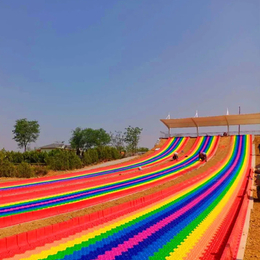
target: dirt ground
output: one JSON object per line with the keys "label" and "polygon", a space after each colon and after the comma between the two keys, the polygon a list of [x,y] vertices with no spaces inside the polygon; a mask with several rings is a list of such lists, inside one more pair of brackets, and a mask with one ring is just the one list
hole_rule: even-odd
{"label": "dirt ground", "polygon": [[[229,149],[230,139],[229,137],[221,138],[218,149],[214,157],[205,164],[199,168],[183,175],[173,180],[168,182],[146,190],[111,201],[80,210],[44,219],[21,224],[1,229],[0,238],[32,230],[49,225],[65,221],[70,219],[74,217],[82,216],[90,213],[104,209],[136,199],[156,192],[179,184],[192,178],[206,171],[216,164],[216,163],[224,158],[227,154]],[[195,141],[195,138],[191,138],[188,142],[184,152],[186,153]]]}
{"label": "dirt ground", "polygon": [[[253,197],[254,201],[253,206],[253,210],[251,211],[250,220],[249,230],[246,247],[244,259],[247,260],[255,260],[260,259],[260,201],[257,197],[256,190],[254,190],[253,193]],[[258,146],[260,143],[260,136],[255,136],[254,142],[255,146],[255,150],[256,166],[260,167],[260,152],[258,148]]]}

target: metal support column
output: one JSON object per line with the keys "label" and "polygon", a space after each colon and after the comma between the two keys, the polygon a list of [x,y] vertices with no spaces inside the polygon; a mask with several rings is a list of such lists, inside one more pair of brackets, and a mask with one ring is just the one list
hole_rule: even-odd
{"label": "metal support column", "polygon": [[[238,125],[238,135],[240,135],[240,125]],[[241,112],[240,107],[239,105],[239,116]]]}
{"label": "metal support column", "polygon": [[227,133],[229,136],[229,123],[226,115],[225,117],[227,124]]}
{"label": "metal support column", "polygon": [[199,129],[197,124],[193,118],[190,119],[193,121],[193,122],[196,128],[197,132],[197,136],[199,136]]}

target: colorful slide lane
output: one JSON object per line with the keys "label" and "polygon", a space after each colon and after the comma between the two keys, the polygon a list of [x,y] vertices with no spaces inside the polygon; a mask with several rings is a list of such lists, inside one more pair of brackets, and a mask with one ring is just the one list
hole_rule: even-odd
{"label": "colorful slide lane", "polygon": [[22,201],[15,200],[14,202],[3,204],[0,207],[0,227],[4,227],[37,219],[39,219],[75,210],[120,197],[149,188],[164,182],[173,178],[179,173],[183,173],[193,168],[195,168],[202,164],[198,160],[198,153],[202,150],[207,152],[211,157],[215,151],[220,137],[200,137],[196,147],[189,157],[186,158],[174,165],[171,164],[162,169],[158,169],[152,172],[146,172],[150,170],[148,168],[142,175],[120,181],[71,192],[61,193],[57,191],[57,194],[34,199],[28,198],[28,200]]}
{"label": "colorful slide lane", "polygon": [[[126,175],[115,175],[111,174],[104,179],[103,177],[94,177],[82,180],[80,182],[76,182],[73,180],[68,183],[69,185],[64,186],[64,184],[60,183],[53,183],[49,185],[40,186],[42,187],[37,186],[37,193],[35,193],[35,188],[31,187],[26,189],[19,189],[19,194],[16,189],[13,194],[9,194],[1,198],[1,204],[5,204],[18,201],[27,200],[54,195],[58,193],[63,193],[67,192],[78,191],[82,189],[102,187],[109,184],[115,184],[123,181],[130,180],[143,176],[147,176],[147,174],[155,173],[159,171],[173,169],[173,166],[175,166],[174,170],[180,169],[184,166],[191,167],[190,162],[197,162],[195,157],[199,149],[204,149],[203,145],[207,148],[204,150],[208,152],[208,158],[210,159],[215,152],[214,145],[210,147],[209,143],[205,142],[206,138],[200,137],[196,139],[196,141],[193,146],[188,153],[180,157],[178,161],[169,161],[163,164],[160,164],[156,167],[146,169],[141,172],[139,171],[131,172]],[[208,149],[206,146],[204,145],[208,145]]]}
{"label": "colorful slide lane", "polygon": [[[247,177],[251,166],[251,158],[252,140],[251,136],[233,136],[232,141],[232,148],[227,158],[204,178],[196,183],[167,198],[145,208],[138,210],[114,220],[99,227],[84,231],[78,234],[44,246],[35,250],[13,258],[18,259],[97,259],[101,260],[118,259],[155,259],[219,259],[223,255],[225,244],[229,241],[231,232],[239,219],[241,214],[233,214],[241,211],[241,203],[237,203],[246,188],[248,181]],[[242,198],[248,199],[246,195]]]}
{"label": "colorful slide lane", "polygon": [[27,189],[30,187],[34,190],[37,184],[37,188],[42,185],[49,185],[58,183],[63,185],[67,182],[70,182],[74,180],[82,181],[83,179],[98,176],[106,175],[110,175],[114,173],[130,171],[139,167],[145,167],[152,166],[156,164],[160,163],[170,158],[175,151],[180,152],[189,140],[189,137],[178,137],[176,138],[169,138],[163,147],[158,151],[150,155],[145,158],[140,159],[130,162],[126,162],[121,164],[99,168],[98,170],[96,169],[89,170],[71,173],[63,175],[50,177],[44,177],[40,179],[31,179],[20,181],[5,183],[0,183],[0,196],[2,196],[13,193],[14,190],[23,188]]}
{"label": "colorful slide lane", "polygon": [[[40,192],[44,192],[46,189],[49,195],[50,194],[54,191],[54,192],[61,187],[66,187],[68,191],[77,189],[78,186],[81,186],[82,188],[87,187],[94,181],[95,182],[99,180],[102,182],[106,179],[115,177],[124,174],[128,174],[134,172],[138,172],[138,168],[134,168],[127,171],[118,172],[114,173],[95,175],[96,176],[88,175],[87,176],[84,170],[84,175],[76,177],[64,178],[64,176],[58,176],[54,177],[56,178],[60,177],[60,181],[55,181],[51,180],[47,182],[37,184],[37,194]],[[35,188],[34,184],[28,184],[24,186],[19,188],[10,188],[0,191],[0,197],[2,201],[6,197],[12,197],[12,196],[17,198],[17,195],[19,195],[19,198],[24,198],[22,194],[33,192],[35,197]],[[171,148],[169,153],[164,153],[165,158],[161,158],[162,154],[160,155],[158,160],[153,162],[150,166],[154,166],[156,165],[163,164],[163,161],[169,161],[169,156],[176,151],[179,152],[183,149],[187,142],[188,142],[189,138],[178,139],[177,141],[172,143]],[[148,162],[147,165],[142,167],[144,169],[149,166]],[[99,169],[95,171],[98,174]],[[117,165],[113,167],[119,167]],[[133,163],[136,164],[135,160]]]}

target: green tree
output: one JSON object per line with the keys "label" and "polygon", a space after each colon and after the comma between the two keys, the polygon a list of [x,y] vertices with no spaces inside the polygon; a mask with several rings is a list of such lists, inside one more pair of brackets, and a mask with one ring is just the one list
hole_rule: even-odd
{"label": "green tree", "polygon": [[76,128],[76,129],[72,131],[72,137],[70,139],[70,143],[72,148],[76,149],[76,152],[78,156],[80,153],[80,149],[84,149],[85,145],[85,134],[84,129],[82,129],[79,127]]}
{"label": "green tree", "polygon": [[94,145],[97,146],[105,146],[110,143],[110,136],[104,129],[100,128],[101,129],[94,130]]}
{"label": "green tree", "polygon": [[29,121],[25,118],[23,119],[16,120],[16,123],[13,131],[14,137],[13,139],[18,143],[18,147],[20,148],[24,148],[24,151],[26,151],[28,144],[36,141],[39,136],[40,130],[39,125],[37,121]]}
{"label": "green tree", "polygon": [[85,130],[84,128],[84,140],[85,142],[84,147],[86,150],[91,148],[95,146],[96,146],[96,133],[94,129],[90,128],[86,128]]}
{"label": "green tree", "polygon": [[120,153],[124,150],[125,146],[124,141],[125,137],[123,133],[120,131],[115,131],[115,133],[110,133],[110,137],[111,141],[110,142],[111,146],[116,148]]}
{"label": "green tree", "polygon": [[135,153],[137,152],[137,148],[140,138],[141,133],[143,129],[138,127],[132,127],[130,126],[124,129],[126,129],[126,132],[124,133],[125,137],[124,141],[127,143],[127,150],[131,152],[131,153]]}
{"label": "green tree", "polygon": [[72,136],[70,140],[70,143],[73,148],[77,149],[77,155],[80,149],[85,150],[87,150],[94,147],[103,146],[107,145],[110,141],[110,137],[108,133],[103,129],[102,128],[94,130],[95,129],[90,128],[82,129],[78,127],[72,132]]}

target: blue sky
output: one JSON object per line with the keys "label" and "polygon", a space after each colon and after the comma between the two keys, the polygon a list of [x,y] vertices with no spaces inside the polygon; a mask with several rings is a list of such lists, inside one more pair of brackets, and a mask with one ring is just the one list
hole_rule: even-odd
{"label": "blue sky", "polygon": [[140,145],[151,148],[160,135],[160,131],[166,131],[165,126],[158,120],[166,117],[169,111],[173,118],[192,117],[198,109],[200,117],[225,114],[228,106],[230,114],[236,114],[240,105],[242,113],[251,113],[260,112],[260,0],[214,0],[186,1],[130,0],[126,1],[106,0],[64,0],[60,1],[26,0],[1,0],[0,5],[0,148],[17,150],[17,145],[12,139],[12,130],[16,119],[38,120],[41,130],[39,140],[30,147],[40,146],[57,141],[69,141],[72,129],[78,127],[103,128],[107,131],[122,130],[129,125],[143,128]]}

